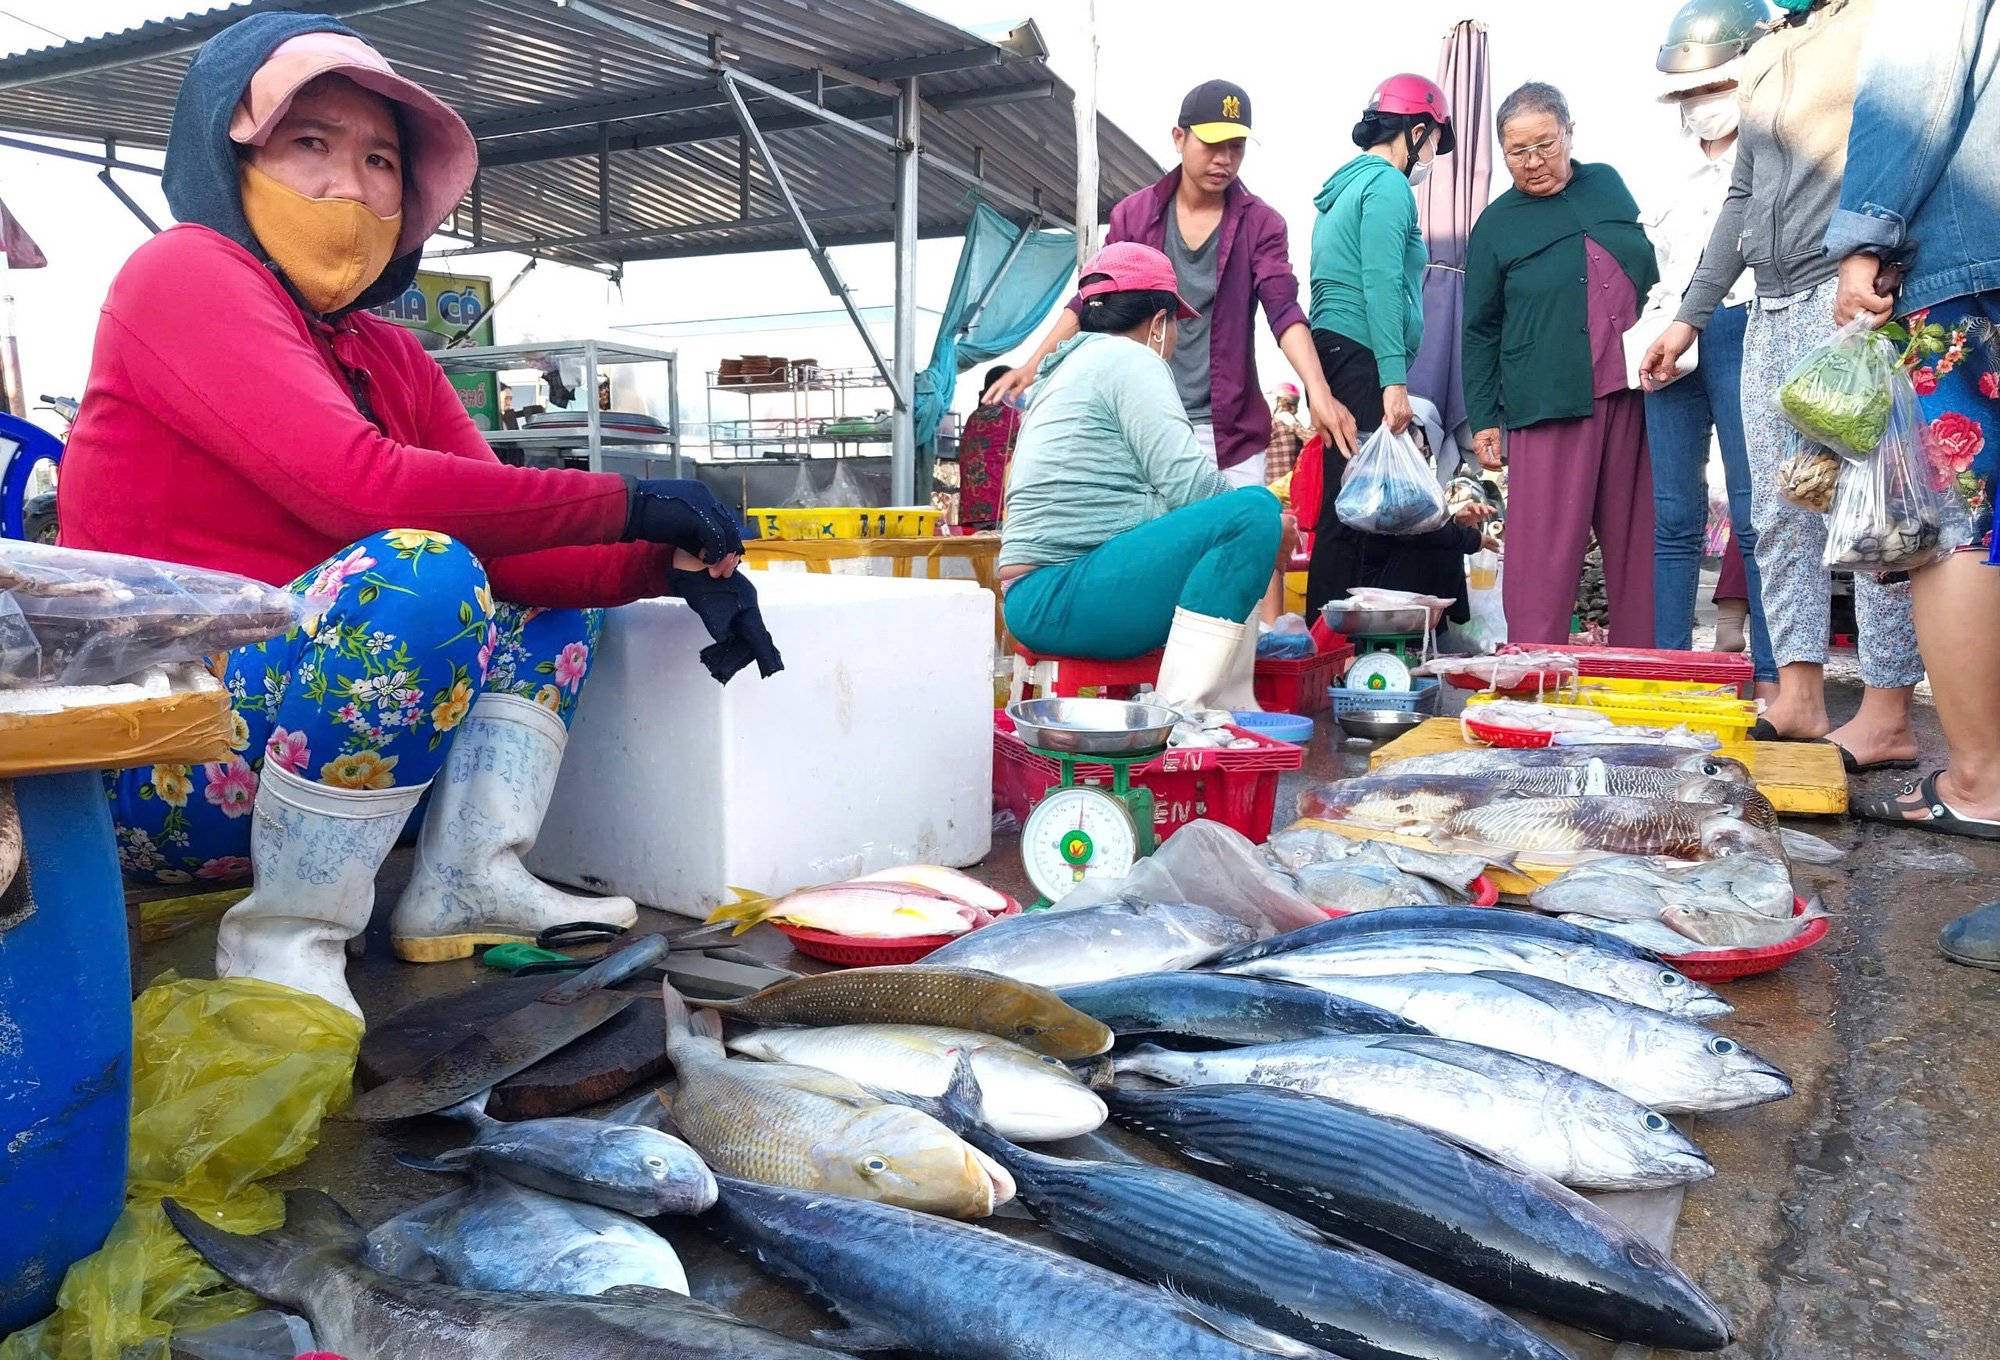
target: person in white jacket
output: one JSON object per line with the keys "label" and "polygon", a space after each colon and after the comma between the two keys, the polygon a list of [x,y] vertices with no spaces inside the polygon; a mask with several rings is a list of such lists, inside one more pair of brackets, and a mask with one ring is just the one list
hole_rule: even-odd
{"label": "person in white jacket", "polygon": [[[1690,370],[1667,385],[1650,384],[1644,405],[1655,492],[1655,646],[1679,651],[1690,648],[1709,505],[1707,476],[1712,434],[1720,445],[1733,532],[1746,569],[1748,633],[1756,680],[1775,689],[1777,676],[1762,608],[1751,509],[1751,486],[1740,399],[1740,374],[1748,305],[1756,290],[1747,270],[1731,290],[1683,364]],[[1659,101],[1676,107],[1685,138],[1687,168],[1660,209],[1645,221],[1662,273],[1627,339],[1628,361],[1635,368],[1648,347],[1673,320],[1727,197],[1735,167],[1738,120],[1737,77],[1743,52],[1764,36],[1772,13],[1765,0],[1690,0],[1673,18],[1656,63],[1665,78]]]}

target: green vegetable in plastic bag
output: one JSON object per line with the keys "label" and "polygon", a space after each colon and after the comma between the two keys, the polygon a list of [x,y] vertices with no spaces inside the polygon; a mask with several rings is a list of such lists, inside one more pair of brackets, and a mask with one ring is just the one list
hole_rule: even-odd
{"label": "green vegetable in plastic bag", "polygon": [[317,1142],[321,1119],[349,1097],[362,1022],[318,997],[253,979],[189,980],[166,975],[134,1001],[133,1115],[125,1208],[102,1249],[68,1270],[53,1316],[0,1342],[0,1360],[132,1360],[165,1355],[173,1331],[207,1326],[260,1306],[254,1298],[230,1286],[184,1242],[160,1212],[160,1198],[171,1196],[210,1222],[239,1234],[269,1230],[283,1221],[279,1195],[255,1182],[301,1163]]}
{"label": "green vegetable in plastic bag", "polygon": [[1777,393],[1779,410],[1794,427],[1813,441],[1852,458],[1864,458],[1874,451],[1888,428],[1894,404],[1892,382],[1897,373],[1898,357],[1894,344],[1871,328],[1863,315],[1842,328],[1827,342],[1811,351],[1788,372]]}

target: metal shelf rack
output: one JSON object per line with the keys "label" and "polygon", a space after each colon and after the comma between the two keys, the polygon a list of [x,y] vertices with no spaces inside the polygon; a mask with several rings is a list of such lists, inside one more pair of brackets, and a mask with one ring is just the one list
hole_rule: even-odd
{"label": "metal shelf rack", "polygon": [[[714,370],[707,374],[707,416],[712,461],[755,459],[770,451],[801,459],[812,457],[814,449],[830,449],[837,458],[873,445],[887,446],[892,442],[891,423],[887,416],[876,422],[871,417],[890,408],[889,391],[875,368],[838,369],[794,366],[787,369],[784,382],[724,383]],[[857,403],[855,398],[864,393],[879,394],[880,402]],[[740,396],[744,415],[739,419],[725,413],[733,410]]]}
{"label": "metal shelf rack", "polygon": [[[447,373],[489,372],[539,366],[550,360],[579,359],[584,370],[579,391],[584,396],[586,421],[580,429],[500,429],[483,432],[494,449],[557,450],[581,448],[590,471],[603,471],[605,449],[669,449],[675,477],[682,476],[682,448],[677,351],[648,349],[617,341],[585,339],[448,349],[433,355]],[[606,368],[626,364],[665,364],[667,369],[668,432],[664,434],[634,434],[603,428],[596,398],[600,373]]]}

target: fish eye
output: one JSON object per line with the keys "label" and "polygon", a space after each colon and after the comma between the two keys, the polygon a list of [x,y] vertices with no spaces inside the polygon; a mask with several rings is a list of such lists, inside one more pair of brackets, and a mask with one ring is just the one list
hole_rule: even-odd
{"label": "fish eye", "polygon": [[1684,976],[1676,971],[1669,969],[1661,971],[1659,978],[1660,985],[1665,988],[1672,989],[1685,986],[1686,980]]}
{"label": "fish eye", "polygon": [[1644,1118],[1644,1126],[1648,1131],[1656,1133],[1664,1132],[1669,1126],[1669,1121],[1663,1116],[1656,1112],[1648,1111]]}
{"label": "fish eye", "polygon": [[1060,1059],[1047,1055],[1039,1055],[1041,1061],[1045,1064],[1054,1067],[1059,1067],[1063,1065]]}
{"label": "fish eye", "polygon": [[1031,1025],[1020,1025],[1017,1030],[1017,1034],[1023,1037],[1036,1037],[1041,1031],[1037,1026]]}
{"label": "fish eye", "polygon": [[1710,1052],[1719,1056],[1724,1056],[1736,1053],[1739,1049],[1739,1045],[1734,1041],[1725,1037],[1718,1036],[1711,1039],[1706,1046]]}
{"label": "fish eye", "polygon": [[666,1159],[657,1155],[646,1155],[642,1160],[642,1165],[648,1170],[657,1172],[664,1171],[667,1167]]}
{"label": "fish eye", "polygon": [[859,1167],[863,1175],[872,1176],[880,1175],[888,1170],[888,1162],[879,1155],[870,1155],[860,1160]]}

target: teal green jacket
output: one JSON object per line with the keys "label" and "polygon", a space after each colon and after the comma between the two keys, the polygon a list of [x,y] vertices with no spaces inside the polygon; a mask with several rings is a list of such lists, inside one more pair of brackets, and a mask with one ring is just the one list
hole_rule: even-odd
{"label": "teal green jacket", "polygon": [[1086,332],[1067,341],[1042,362],[1016,440],[1009,468],[999,565],[1056,565],[1084,556],[1115,536],[1171,512],[1232,489],[1198,445],[1167,363],[1145,346],[1118,336]]}
{"label": "teal green jacket", "polygon": [[1465,280],[1462,368],[1467,417],[1474,432],[1497,427],[1520,429],[1546,421],[1588,416],[1594,404],[1583,238],[1592,238],[1620,264],[1642,301],[1659,278],[1655,253],[1638,219],[1637,205],[1617,172],[1607,165],[1576,163],[1570,184],[1557,195],[1533,198],[1510,188],[1481,213],[1469,237]]}
{"label": "teal green jacket", "polygon": [[1338,169],[1314,200],[1319,213],[1312,232],[1309,321],[1313,329],[1334,331],[1368,347],[1375,357],[1380,385],[1403,384],[1421,343],[1423,331],[1422,291],[1428,255],[1419,227],[1414,194],[1405,175],[1380,156],[1364,152]]}

